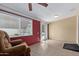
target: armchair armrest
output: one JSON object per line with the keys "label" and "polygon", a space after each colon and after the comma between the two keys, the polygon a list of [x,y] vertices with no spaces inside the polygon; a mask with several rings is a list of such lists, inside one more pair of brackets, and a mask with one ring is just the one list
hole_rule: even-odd
{"label": "armchair armrest", "polygon": [[9,42],[13,45],[11,46],[13,46],[17,45],[23,42],[23,40],[21,39],[16,39],[18,40],[13,40]]}
{"label": "armchair armrest", "polygon": [[18,46],[15,46],[10,48],[6,48],[5,51],[10,52],[15,52],[20,51],[24,51],[25,48],[26,50],[26,46],[22,45]]}
{"label": "armchair armrest", "polygon": [[26,46],[24,45],[20,45],[22,46],[15,46],[10,48],[6,48],[5,51],[6,53],[10,53],[10,55],[17,55],[24,54],[27,50]]}

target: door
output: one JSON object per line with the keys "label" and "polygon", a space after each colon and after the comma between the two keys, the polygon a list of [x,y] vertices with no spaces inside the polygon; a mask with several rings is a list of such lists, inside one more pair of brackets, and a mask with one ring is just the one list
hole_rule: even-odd
{"label": "door", "polygon": [[48,31],[47,28],[47,24],[41,23],[41,32],[40,30],[41,34],[41,41],[46,41],[48,39],[47,34],[48,34],[47,31]]}

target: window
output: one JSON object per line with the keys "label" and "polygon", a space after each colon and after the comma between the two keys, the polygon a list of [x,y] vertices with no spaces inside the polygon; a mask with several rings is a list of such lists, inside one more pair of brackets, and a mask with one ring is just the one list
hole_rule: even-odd
{"label": "window", "polygon": [[28,21],[30,19],[25,20],[27,19],[21,18],[20,22],[21,24],[20,23],[21,27],[20,25],[21,33],[23,35],[32,35],[32,20]]}
{"label": "window", "polygon": [[6,14],[0,13],[0,30],[4,30],[5,31],[11,36],[27,36],[32,35],[32,20],[31,20],[24,18],[13,15]]}

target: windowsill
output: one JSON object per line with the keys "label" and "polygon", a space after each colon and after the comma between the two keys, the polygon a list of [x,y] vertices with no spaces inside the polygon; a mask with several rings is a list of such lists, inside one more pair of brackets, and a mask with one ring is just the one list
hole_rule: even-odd
{"label": "windowsill", "polygon": [[10,38],[17,37],[29,36],[33,36],[31,35],[10,35],[9,34]]}

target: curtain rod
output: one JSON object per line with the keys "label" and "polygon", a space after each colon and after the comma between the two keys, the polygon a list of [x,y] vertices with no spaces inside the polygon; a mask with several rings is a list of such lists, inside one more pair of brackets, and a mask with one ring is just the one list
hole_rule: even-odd
{"label": "curtain rod", "polygon": [[1,9],[0,10],[1,11],[11,14],[15,15],[26,18],[33,20],[32,18],[28,17],[15,13],[8,11]]}

